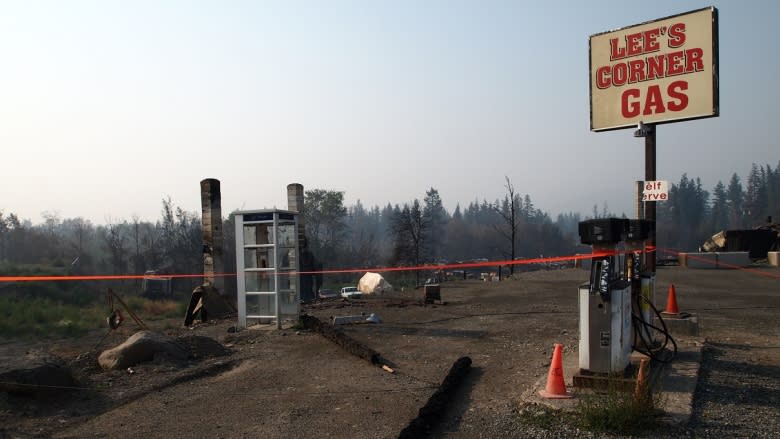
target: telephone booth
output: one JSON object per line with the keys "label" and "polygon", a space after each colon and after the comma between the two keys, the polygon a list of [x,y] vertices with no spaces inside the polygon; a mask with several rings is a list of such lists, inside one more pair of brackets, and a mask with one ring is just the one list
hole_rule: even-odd
{"label": "telephone booth", "polygon": [[298,254],[298,212],[279,210],[257,210],[237,212],[235,216],[235,224],[237,283],[238,326],[245,329],[249,320],[255,323],[269,323],[275,320],[277,328],[281,328],[282,322],[286,319],[297,321],[300,313]]}

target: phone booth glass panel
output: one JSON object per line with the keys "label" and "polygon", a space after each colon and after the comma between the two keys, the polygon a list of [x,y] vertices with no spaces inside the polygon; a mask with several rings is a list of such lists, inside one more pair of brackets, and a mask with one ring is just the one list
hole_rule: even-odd
{"label": "phone booth glass panel", "polygon": [[275,320],[279,329],[284,318],[298,320],[300,311],[298,252],[298,212],[278,210],[257,210],[253,211],[236,212],[235,217],[236,237],[237,279],[238,327],[246,328],[248,319],[263,322]]}

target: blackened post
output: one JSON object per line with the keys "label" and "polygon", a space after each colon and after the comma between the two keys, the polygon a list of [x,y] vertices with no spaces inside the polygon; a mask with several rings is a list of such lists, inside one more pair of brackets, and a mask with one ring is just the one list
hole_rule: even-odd
{"label": "blackened post", "polygon": [[[647,271],[655,274],[657,253],[656,244],[656,201],[645,201],[645,219],[650,220],[650,226],[649,235],[647,243],[651,250],[646,256],[646,263]],[[656,131],[654,123],[646,125],[645,146],[645,181],[656,181]]]}
{"label": "blackened post", "polygon": [[[303,184],[293,183],[287,186],[288,202],[288,210],[298,212],[298,247],[300,258],[298,266],[299,270],[305,272],[310,272],[315,270],[315,263],[313,255],[308,247],[305,235],[305,206],[304,204],[305,196]],[[312,300],[316,297],[316,291],[320,288],[316,284],[315,275],[309,274],[302,274],[300,278],[299,292],[300,298],[304,302]]]}
{"label": "blackened post", "polygon": [[223,274],[224,269],[223,258],[223,244],[222,227],[220,182],[216,179],[205,179],[200,182],[202,215],[203,251],[203,257],[205,282],[209,283],[218,290],[219,294],[225,295]]}

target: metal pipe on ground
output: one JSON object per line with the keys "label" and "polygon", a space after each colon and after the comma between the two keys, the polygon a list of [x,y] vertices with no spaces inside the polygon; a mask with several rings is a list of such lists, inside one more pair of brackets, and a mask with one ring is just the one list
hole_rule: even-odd
{"label": "metal pipe on ground", "polygon": [[304,328],[312,330],[319,333],[324,337],[340,346],[348,352],[366,360],[375,365],[382,366],[381,355],[377,352],[353,339],[332,325],[324,322],[313,316],[309,315],[301,315],[301,322]]}
{"label": "metal pipe on ground", "polygon": [[408,426],[401,431],[398,439],[410,439],[414,438],[427,437],[430,433],[434,425],[440,420],[444,413],[449,402],[453,400],[457,389],[464,380],[470,370],[472,360],[468,357],[461,357],[454,363],[449,372],[439,387],[429,399],[427,403],[420,409],[417,417],[410,422]]}

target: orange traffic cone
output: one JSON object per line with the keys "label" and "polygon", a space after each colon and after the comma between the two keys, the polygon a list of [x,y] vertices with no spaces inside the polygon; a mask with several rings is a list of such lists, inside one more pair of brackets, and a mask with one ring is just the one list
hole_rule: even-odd
{"label": "orange traffic cone", "polygon": [[647,358],[643,358],[640,360],[640,364],[635,386],[634,395],[634,399],[637,401],[642,401],[646,398],[648,394],[647,377],[647,363],[649,362]]}
{"label": "orange traffic cone", "polygon": [[668,295],[666,307],[665,311],[661,314],[670,315],[680,315],[677,302],[676,297],[676,292],[675,288],[673,284],[670,284],[668,291]]}
{"label": "orange traffic cone", "polygon": [[547,384],[545,390],[541,390],[539,393],[543,398],[554,399],[573,398],[572,394],[566,391],[563,373],[562,358],[562,344],[555,344],[552,360],[548,374]]}

